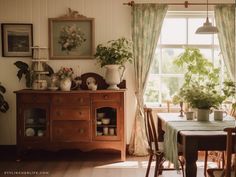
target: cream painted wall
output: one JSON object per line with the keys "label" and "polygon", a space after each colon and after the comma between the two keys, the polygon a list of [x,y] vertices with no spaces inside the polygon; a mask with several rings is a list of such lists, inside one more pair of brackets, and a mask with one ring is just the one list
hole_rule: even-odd
{"label": "cream painted wall", "polygon": [[[113,39],[123,36],[131,38],[131,11],[130,7],[122,5],[125,2],[129,2],[126,0],[0,0],[0,23],[8,23],[12,22],[17,23],[32,23],[34,30],[34,45],[44,46],[48,46],[48,18],[57,17],[66,13],[68,7],[78,11],[85,16],[95,18],[95,45]],[[16,76],[17,70],[15,66],[13,65],[15,61],[20,60],[26,62],[30,62],[29,58],[18,57],[14,58],[2,57],[0,55],[0,81],[7,89],[5,97],[8,101],[11,109],[5,114],[0,113],[0,144],[5,145],[16,144],[16,106],[15,95],[13,91],[25,88],[24,81],[19,82]],[[127,69],[125,74],[125,78],[127,81],[127,89],[126,116],[127,144],[129,141],[134,120],[135,106],[134,70],[131,64],[127,64]],[[75,69],[78,65],[82,68],[82,73],[89,72],[95,72],[104,75],[104,71],[96,65],[94,60],[54,60],[48,62],[54,69],[56,71],[62,66],[71,67]],[[205,7],[194,6],[189,8],[188,10],[205,10]],[[182,7],[178,6],[171,6],[169,10],[187,10]],[[159,2],[182,2],[185,0],[160,0]],[[134,2],[157,2],[156,0],[137,0]],[[194,0],[197,2],[205,2],[205,0]],[[224,2],[233,2],[233,0],[224,0]],[[215,3],[221,0],[214,0]]]}

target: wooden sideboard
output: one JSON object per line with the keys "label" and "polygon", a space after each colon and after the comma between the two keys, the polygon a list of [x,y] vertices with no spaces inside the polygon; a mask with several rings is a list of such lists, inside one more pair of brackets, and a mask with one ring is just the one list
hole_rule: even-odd
{"label": "wooden sideboard", "polygon": [[[125,150],[126,142],[125,144],[124,111],[125,88],[116,91],[112,90],[96,90],[98,91],[81,90],[65,92],[61,91],[46,91],[24,90],[16,91],[17,109],[17,142],[18,152],[29,149],[42,149],[55,151],[62,149],[79,149],[83,151],[88,151],[98,149],[110,149],[119,150],[121,153],[121,160],[124,161],[126,152]],[[104,124],[99,113],[101,113],[110,120],[109,124]]]}

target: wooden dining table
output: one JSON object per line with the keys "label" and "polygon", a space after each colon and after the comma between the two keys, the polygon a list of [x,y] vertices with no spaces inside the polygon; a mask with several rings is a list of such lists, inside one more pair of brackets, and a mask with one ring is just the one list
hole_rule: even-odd
{"label": "wooden dining table", "polygon": [[[177,142],[175,143],[179,143],[183,148],[183,155],[185,159],[185,171],[186,177],[196,177],[197,175],[197,167],[196,162],[198,159],[198,151],[212,150],[213,151],[222,151],[226,149],[226,133],[222,131],[198,131],[184,130],[178,132]],[[158,141],[164,142],[165,126],[167,123],[168,125],[168,122],[177,120],[177,119],[181,120],[186,118],[182,117],[179,117],[179,113],[158,113],[157,115],[158,137]]]}

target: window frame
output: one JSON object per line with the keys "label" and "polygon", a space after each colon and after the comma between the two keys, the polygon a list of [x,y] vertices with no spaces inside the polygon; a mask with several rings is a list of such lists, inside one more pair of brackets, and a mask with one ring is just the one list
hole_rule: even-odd
{"label": "window frame", "polygon": [[[158,102],[147,102],[144,100],[146,105],[153,107],[165,107],[164,103],[162,99],[162,93],[163,93],[161,89],[162,87],[162,81],[161,83],[162,78],[169,77],[183,78],[185,74],[180,74],[164,73],[162,72],[162,68],[163,54],[162,50],[165,49],[171,48],[178,49],[183,49],[183,47],[190,47],[204,49],[211,49],[211,56],[213,65],[215,65],[216,56],[215,55],[215,50],[219,50],[219,44],[215,44],[215,36],[211,34],[211,43],[209,44],[189,44],[189,29],[188,31],[189,25],[189,19],[192,18],[202,18],[206,19],[206,12],[198,11],[191,12],[189,11],[185,12],[181,11],[168,11],[166,16],[165,19],[176,18],[185,18],[186,24],[186,43],[184,44],[162,44],[162,36],[163,32],[161,31],[160,37],[158,41],[157,49],[157,52],[160,52],[159,57],[160,55],[160,59],[158,59],[158,73],[149,73],[148,82],[150,77],[157,77],[159,95],[158,93]],[[214,16],[214,12],[209,10],[208,15],[209,19],[212,24],[215,25]],[[221,73],[224,73],[223,60],[221,59],[222,61],[220,62],[221,66]],[[223,82],[223,75],[221,75],[221,79]]]}

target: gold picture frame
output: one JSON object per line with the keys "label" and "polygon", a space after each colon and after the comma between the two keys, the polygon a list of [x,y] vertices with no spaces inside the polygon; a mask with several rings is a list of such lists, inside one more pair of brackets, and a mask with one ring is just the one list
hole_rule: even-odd
{"label": "gold picture frame", "polygon": [[73,11],[69,8],[69,14],[61,17],[55,18],[49,18],[49,58],[52,59],[90,59],[94,58],[94,18],[88,18],[82,15],[78,14],[78,11]]}

